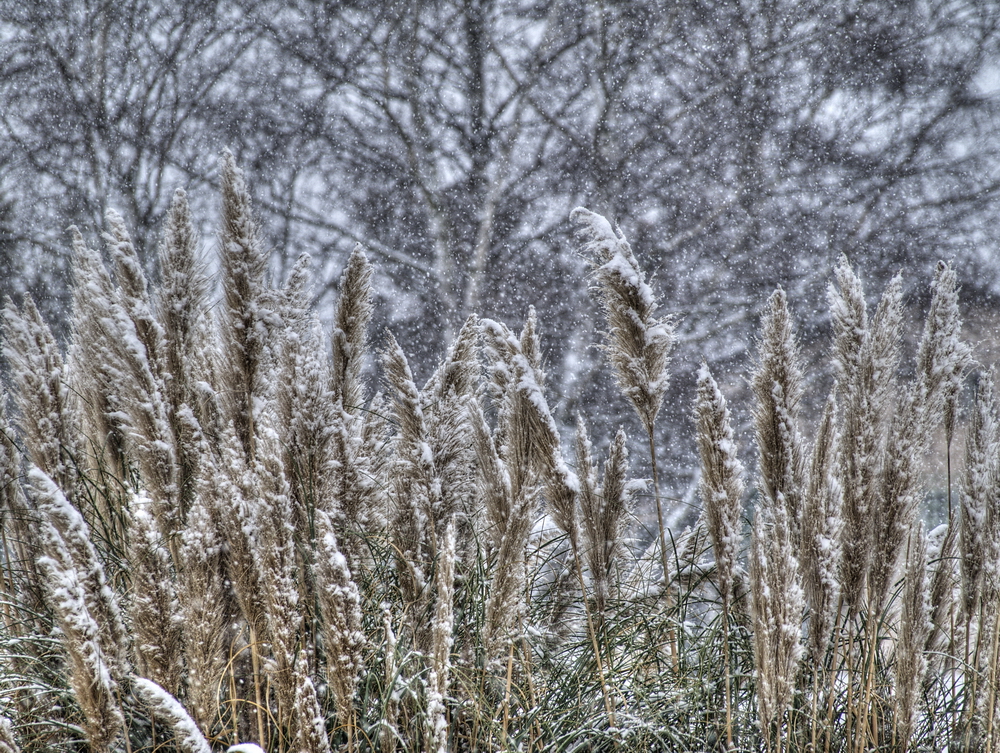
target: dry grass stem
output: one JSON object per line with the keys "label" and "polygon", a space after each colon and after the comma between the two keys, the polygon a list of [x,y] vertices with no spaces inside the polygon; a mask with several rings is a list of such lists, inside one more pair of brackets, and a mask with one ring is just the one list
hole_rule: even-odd
{"label": "dry grass stem", "polygon": [[802,492],[804,475],[801,442],[797,425],[797,413],[802,387],[797,352],[784,293],[780,289],[771,296],[763,319],[758,359],[752,382],[755,398],[754,414],[760,466],[760,494],[752,536],[749,566],[753,620],[755,676],[759,687],[758,704],[761,728],[769,749],[784,750],[786,733],[782,728],[784,715],[792,703],[799,660],[802,654],[801,627],[804,603],[800,569]]}
{"label": "dry grass stem", "polygon": [[716,576],[724,608],[731,604],[739,563],[739,557],[743,535],[742,509],[744,489],[743,467],[738,457],[728,406],[707,365],[703,364],[698,373],[697,394],[695,410],[696,434],[701,463],[700,493],[704,507],[708,533],[711,538],[716,565]]}

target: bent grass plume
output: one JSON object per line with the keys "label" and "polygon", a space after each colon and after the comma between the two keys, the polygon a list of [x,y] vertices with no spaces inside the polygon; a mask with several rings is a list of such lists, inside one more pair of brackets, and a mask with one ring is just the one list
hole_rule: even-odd
{"label": "bent grass plume", "polygon": [[[373,313],[373,270],[361,248],[346,256],[333,332],[324,332],[308,305],[308,260],[298,262],[288,280],[272,280],[242,175],[230,154],[222,158],[223,230],[215,292],[204,273],[185,196],[176,194],[159,252],[160,272],[146,277],[122,220],[108,213],[108,263],[74,231],[76,295],[67,357],[30,299],[5,307],[3,344],[13,415],[1,414],[0,714],[0,751],[206,751],[252,741],[271,753],[618,750],[833,751],[943,749],[957,741],[980,750],[998,750],[1000,514],[995,503],[1000,435],[993,381],[983,377],[971,421],[959,513],[947,528],[926,534],[917,519],[923,450],[938,420],[961,421],[958,396],[969,358],[960,340],[955,274],[941,266],[912,381],[896,376],[901,354],[902,286],[894,279],[870,318],[858,274],[842,259],[831,295],[836,383],[821,416],[799,415],[811,382],[801,374],[787,301],[780,292],[768,301],[753,378],[757,490],[748,494],[730,409],[707,364],[698,371],[693,402],[703,510],[671,561],[659,487],[655,423],[666,390],[673,333],[626,240],[602,218],[581,208],[572,214],[606,318],[604,346],[620,387],[639,417],[653,469],[658,519],[649,557],[636,550],[626,434],[595,436],[581,417],[572,454],[544,377],[546,322],[531,309],[519,334],[502,323],[471,317],[421,389],[403,349],[390,335],[382,351],[387,398],[376,393],[367,332]],[[810,448],[798,432],[815,419],[819,425]]]}

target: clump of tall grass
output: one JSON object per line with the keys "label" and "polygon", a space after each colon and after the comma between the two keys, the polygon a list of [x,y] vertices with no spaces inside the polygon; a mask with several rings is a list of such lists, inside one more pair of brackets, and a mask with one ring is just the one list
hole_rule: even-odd
{"label": "clump of tall grass", "polygon": [[471,316],[426,384],[419,384],[392,333],[371,334],[373,269],[360,246],[347,259],[331,332],[310,311],[309,259],[301,258],[287,280],[273,280],[242,173],[228,153],[221,161],[222,218],[216,291],[205,274],[185,197],[176,194],[159,249],[157,273],[148,279],[120,216],[109,212],[104,254],[73,232],[75,294],[68,348],[60,348],[30,298],[4,307],[3,344],[12,414],[0,410],[0,591],[0,751],[209,751],[251,741],[270,751],[822,750],[997,749],[1000,667],[1000,419],[992,376],[980,376],[969,416],[957,504],[944,527],[927,533],[919,517],[922,460],[937,430],[956,436],[969,350],[961,341],[955,275],[943,264],[934,276],[930,309],[910,378],[903,377],[901,282],[892,280],[871,317],[859,275],[842,259],[830,293],[836,382],[819,417],[800,416],[806,386],[788,301],[779,289],[767,301],[752,372],[754,447],[738,446],[723,386],[704,364],[691,383],[703,510],[684,533],[664,529],[654,426],[667,387],[672,328],[622,232],[586,209],[572,213],[607,322],[603,345],[620,387],[638,414],[652,464],[659,530],[644,549],[633,512],[644,480],[630,477],[628,435],[592,438],[584,415],[567,432],[550,411],[543,360],[544,325],[530,309],[519,332],[503,323]]}

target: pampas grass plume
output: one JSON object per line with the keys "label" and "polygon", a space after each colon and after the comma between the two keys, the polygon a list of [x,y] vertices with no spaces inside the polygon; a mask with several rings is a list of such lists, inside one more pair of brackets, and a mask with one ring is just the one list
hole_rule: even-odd
{"label": "pampas grass plume", "polygon": [[606,219],[579,206],[571,214],[571,220],[576,227],[582,253],[591,266],[608,324],[604,347],[613,366],[620,386],[635,408],[647,433],[651,433],[669,382],[669,362],[674,340],[673,324],[670,318],[656,318],[657,301],[628,243],[620,232],[616,233]]}
{"label": "pampas grass plume", "polygon": [[154,717],[166,725],[173,732],[173,742],[181,753],[211,753],[211,748],[204,736],[178,699],[154,681],[141,677],[135,677],[132,684],[134,689],[150,708]]}
{"label": "pampas grass plume", "polygon": [[726,609],[732,598],[742,537],[742,505],[744,490],[743,467],[738,458],[729,410],[725,399],[707,365],[703,363],[698,372],[695,413],[697,442],[701,461],[700,492],[705,511],[707,527],[714,551],[718,585]]}
{"label": "pampas grass plume", "polygon": [[351,254],[340,280],[339,292],[334,325],[332,382],[334,395],[346,411],[355,413],[362,404],[364,396],[360,378],[367,349],[367,329],[372,316],[372,283],[373,271],[362,247],[358,244]]}
{"label": "pampas grass plume", "polygon": [[17,742],[13,726],[10,720],[6,717],[0,715],[0,753],[20,753],[20,748]]}

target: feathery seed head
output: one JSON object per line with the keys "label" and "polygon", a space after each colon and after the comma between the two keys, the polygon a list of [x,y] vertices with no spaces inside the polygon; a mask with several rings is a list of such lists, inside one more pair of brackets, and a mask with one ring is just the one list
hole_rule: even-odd
{"label": "feathery seed head", "polygon": [[700,491],[716,562],[720,590],[725,605],[732,597],[738,556],[742,534],[742,500],[744,492],[743,467],[739,461],[727,403],[705,362],[698,371],[697,396],[695,410],[697,441],[701,462]]}
{"label": "feathery seed head", "polygon": [[571,219],[576,226],[582,253],[591,267],[607,321],[604,348],[614,368],[619,385],[636,410],[647,433],[651,432],[669,382],[668,368],[674,340],[674,326],[672,318],[656,318],[657,301],[628,243],[620,233],[616,233],[606,219],[579,206],[571,214]]}
{"label": "feathery seed head", "polygon": [[357,245],[353,250],[340,280],[338,300],[335,317],[333,344],[333,386],[335,398],[339,398],[345,409],[355,413],[364,400],[363,388],[360,381],[364,358],[367,352],[367,330],[373,311],[371,286],[373,271],[361,245]]}
{"label": "feathery seed head", "polygon": [[[181,381],[181,390],[187,383],[186,376],[196,335],[196,326],[204,313],[208,288],[207,276],[197,257],[198,240],[184,191],[179,188],[174,194],[158,251],[160,285],[153,295],[167,345],[167,363],[172,382]],[[173,399],[177,404],[184,393],[179,392]]]}
{"label": "feathery seed head", "polygon": [[919,387],[922,399],[927,403],[923,406],[922,417],[924,421],[935,420],[938,410],[943,408],[946,434],[949,442],[953,433],[957,395],[965,372],[971,360],[971,352],[967,344],[960,339],[961,319],[958,304],[958,289],[956,273],[950,266],[939,260],[932,286],[933,295],[918,353],[917,363]]}
{"label": "feathery seed head", "polygon": [[770,298],[763,318],[757,365],[753,375],[752,385],[755,396],[754,416],[759,455],[762,490],[773,500],[781,499],[787,507],[794,543],[798,545],[801,534],[801,498],[804,473],[801,442],[797,424],[798,408],[802,393],[802,379],[798,353],[784,291],[779,288]]}
{"label": "feathery seed head", "polygon": [[[966,441],[966,465],[960,493],[959,526],[963,599],[966,619],[973,618],[983,588],[986,584],[986,575],[995,575],[996,565],[988,563],[993,553],[992,528],[997,515],[993,510],[1000,495],[1000,418],[997,407],[992,373],[988,373],[978,384]],[[991,592],[997,587],[989,585]]]}
{"label": "feathery seed head", "polygon": [[135,677],[131,686],[150,708],[154,717],[162,722],[172,731],[174,742],[181,753],[211,753],[211,748],[198,726],[175,696],[154,681],[141,677]]}
{"label": "feathery seed head", "polygon": [[7,297],[3,318],[3,351],[10,368],[15,403],[19,410],[18,425],[24,438],[29,460],[59,482],[60,487],[72,496],[77,492],[78,473],[76,464],[83,456],[80,437],[81,430],[77,399],[71,389],[66,366],[55,339],[30,296],[25,295],[22,313]]}
{"label": "feathery seed head", "polygon": [[221,159],[221,174],[223,211],[220,250],[221,280],[224,298],[224,314],[222,320],[224,351],[221,364],[225,386],[222,393],[227,399],[228,418],[234,423],[237,435],[248,460],[255,456],[257,425],[263,397],[269,384],[267,355],[274,314],[269,308],[269,291],[265,281],[268,259],[259,236],[257,224],[252,215],[249,196],[241,170],[237,167],[232,154],[227,150]]}
{"label": "feathery seed head", "polygon": [[840,433],[839,472],[843,514],[841,572],[842,589],[849,614],[857,614],[874,559],[875,511],[879,504],[878,472],[885,446],[889,411],[897,396],[895,387],[902,319],[901,278],[897,275],[889,284],[870,323],[864,313],[864,296],[860,281],[844,260],[838,268],[839,291],[831,289],[831,303],[835,334],[834,353],[838,368],[838,388],[843,396],[844,408]]}
{"label": "feathery seed head", "polygon": [[296,682],[293,718],[295,734],[295,748],[301,753],[330,753],[330,746],[326,728],[326,721],[319,704],[315,687],[309,675],[309,665],[305,650],[300,650],[297,654],[293,670]]}
{"label": "feathery seed head", "polygon": [[808,485],[803,507],[801,562],[805,595],[810,612],[808,642],[810,657],[813,661],[821,662],[825,656],[832,629],[837,616],[837,604],[841,588],[839,573],[841,567],[843,518],[841,485],[838,476],[839,437],[836,424],[836,393],[831,391],[816,435],[809,471]]}
{"label": "feathery seed head", "polygon": [[0,753],[20,753],[20,748],[17,742],[12,722],[6,717],[0,715]]}

